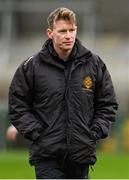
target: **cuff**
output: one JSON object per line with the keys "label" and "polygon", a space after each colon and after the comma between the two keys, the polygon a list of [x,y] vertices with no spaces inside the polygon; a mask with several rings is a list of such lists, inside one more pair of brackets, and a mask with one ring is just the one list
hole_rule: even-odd
{"label": "cuff", "polygon": [[94,140],[98,140],[102,138],[102,132],[100,128],[96,126],[92,126],[91,129],[91,135]]}
{"label": "cuff", "polygon": [[39,132],[35,131],[34,131],[31,136],[31,139],[34,141],[40,137],[40,136]]}
{"label": "cuff", "polygon": [[92,130],[91,133],[91,138],[94,140],[99,140],[100,139],[99,134],[95,131]]}

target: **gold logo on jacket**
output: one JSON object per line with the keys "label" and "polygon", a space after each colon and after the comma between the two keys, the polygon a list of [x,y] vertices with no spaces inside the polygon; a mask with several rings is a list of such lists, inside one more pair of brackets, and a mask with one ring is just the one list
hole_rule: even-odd
{"label": "gold logo on jacket", "polygon": [[86,89],[91,89],[93,85],[93,82],[91,77],[90,76],[86,76],[83,81],[83,84]]}

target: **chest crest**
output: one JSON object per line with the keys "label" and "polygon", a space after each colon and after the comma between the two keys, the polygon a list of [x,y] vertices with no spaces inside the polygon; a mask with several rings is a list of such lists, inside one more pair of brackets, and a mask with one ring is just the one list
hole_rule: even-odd
{"label": "chest crest", "polygon": [[93,85],[93,82],[92,77],[88,76],[86,76],[83,81],[83,86],[88,90],[92,89]]}

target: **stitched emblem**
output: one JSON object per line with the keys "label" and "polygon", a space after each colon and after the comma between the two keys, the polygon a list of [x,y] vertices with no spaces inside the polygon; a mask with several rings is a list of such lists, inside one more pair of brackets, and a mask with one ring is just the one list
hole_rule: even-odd
{"label": "stitched emblem", "polygon": [[93,81],[91,77],[90,76],[86,76],[83,81],[83,84],[86,89],[91,89],[93,85]]}

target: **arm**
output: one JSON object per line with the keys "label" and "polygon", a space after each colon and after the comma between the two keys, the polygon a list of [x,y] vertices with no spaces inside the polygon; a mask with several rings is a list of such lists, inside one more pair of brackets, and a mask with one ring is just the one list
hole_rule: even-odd
{"label": "arm", "polygon": [[115,118],[118,106],[116,99],[114,88],[112,82],[111,77],[104,63],[103,63],[100,58],[100,64],[98,72],[98,77],[96,85],[95,97],[94,104],[95,109],[93,121],[91,128],[91,129],[93,133],[93,137],[94,135],[96,139],[104,138],[108,136],[109,130],[112,123],[115,122]]}
{"label": "arm", "polygon": [[21,65],[17,70],[14,76],[9,89],[9,114],[11,122],[24,137],[28,139],[33,140],[37,139],[40,135],[40,132],[42,128],[40,123],[39,122],[35,117],[33,113],[33,109],[32,105],[33,101],[33,68],[32,63],[31,61],[27,61]]}

